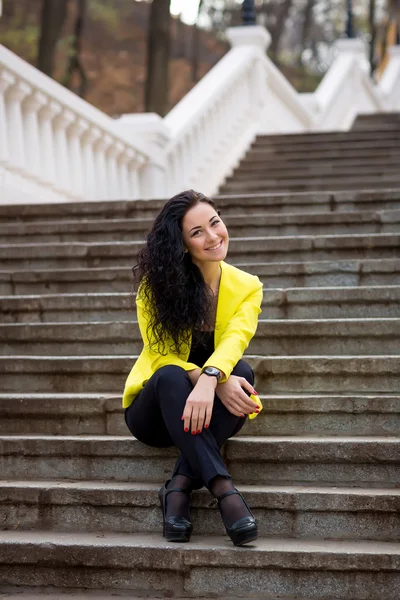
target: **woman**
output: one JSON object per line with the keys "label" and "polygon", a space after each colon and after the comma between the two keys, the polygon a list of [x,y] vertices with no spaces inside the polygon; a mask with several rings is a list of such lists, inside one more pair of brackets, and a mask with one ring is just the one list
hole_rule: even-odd
{"label": "woman", "polygon": [[155,447],[177,446],[181,452],[171,478],[161,489],[159,494],[163,515],[164,535],[168,541],[188,542],[192,531],[189,510],[189,497],[192,490],[206,486],[217,501],[226,530],[235,545],[241,545],[257,539],[257,524],[245,501],[234,487],[220,453],[221,445],[242,428],[247,415],[254,417],[263,407],[253,387],[254,374],[242,356],[255,332],[262,299],[262,285],[259,279],[224,262],[229,244],[228,232],[216,209],[214,202],[203,195],[190,190],[181,193],[169,200],[158,215],[134,270],[139,286],[136,302],[138,320],[144,347],[127,379],[123,397],[126,423],[132,434],[143,443]]}

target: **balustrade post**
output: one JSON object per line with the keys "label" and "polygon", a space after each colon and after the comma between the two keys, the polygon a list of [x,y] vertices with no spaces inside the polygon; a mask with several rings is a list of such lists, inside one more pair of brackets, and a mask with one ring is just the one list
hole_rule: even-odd
{"label": "balustrade post", "polygon": [[117,163],[117,156],[122,152],[123,144],[118,142],[114,142],[110,147],[107,154],[107,171],[108,191],[109,189],[108,196],[109,199],[120,199],[121,197],[119,186]]}
{"label": "balustrade post", "polygon": [[41,154],[41,150],[39,126],[39,113],[42,108],[48,101],[47,97],[42,93],[38,91],[35,91],[27,97],[23,106],[23,116],[25,132],[26,150],[26,156],[28,168],[36,178],[40,179],[42,178],[40,158]]}
{"label": "balustrade post", "polygon": [[62,106],[58,102],[50,101],[41,109],[39,117],[39,124],[41,135],[41,167],[44,178],[54,186],[58,187],[57,183],[55,154],[54,149],[54,142],[53,121],[62,110]]}
{"label": "balustrade post", "polygon": [[107,169],[106,154],[109,147],[113,141],[113,138],[107,134],[103,134],[96,144],[95,147],[95,158],[96,180],[96,199],[107,199],[108,197]]}
{"label": "balustrade post", "polygon": [[89,124],[82,119],[76,118],[70,126],[68,131],[69,135],[69,155],[71,168],[74,193],[79,197],[83,197],[84,191],[84,174],[82,169],[83,167],[83,157],[81,141],[82,137],[89,128]]}
{"label": "balustrade post", "polygon": [[128,163],[129,159],[127,155],[128,148],[121,144],[122,148],[117,165],[119,182],[120,182],[120,186],[121,198],[124,200],[129,199],[131,194],[130,190],[129,177]]}
{"label": "balustrade post", "polygon": [[22,107],[22,103],[26,96],[32,92],[32,88],[27,84],[21,81],[17,81],[14,85],[10,87],[6,97],[6,110],[9,148],[11,161],[14,169],[21,171],[24,170],[26,163],[24,141],[24,128]]}
{"label": "balustrade post", "polygon": [[15,77],[3,69],[0,72],[0,164],[3,164],[7,162],[9,158],[9,139],[10,135],[7,122],[6,107],[5,96],[8,88],[16,82]]}
{"label": "balustrade post", "polygon": [[83,146],[82,150],[84,173],[85,171],[84,192],[86,198],[92,200],[96,198],[96,178],[95,155],[94,148],[101,135],[101,130],[96,127],[90,127],[86,132],[82,139]]}
{"label": "balustrade post", "polygon": [[69,153],[67,131],[70,126],[74,121],[76,117],[74,113],[68,109],[64,109],[58,114],[54,120],[54,145],[56,169],[56,178],[58,187],[65,190],[70,190],[72,173]]}

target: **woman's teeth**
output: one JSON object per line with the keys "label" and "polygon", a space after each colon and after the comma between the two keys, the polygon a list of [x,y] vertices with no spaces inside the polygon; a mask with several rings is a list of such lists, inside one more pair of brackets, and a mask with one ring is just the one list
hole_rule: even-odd
{"label": "woman's teeth", "polygon": [[208,250],[212,250],[210,251],[218,249],[222,244],[222,239],[218,244],[212,247],[208,248],[206,249]]}

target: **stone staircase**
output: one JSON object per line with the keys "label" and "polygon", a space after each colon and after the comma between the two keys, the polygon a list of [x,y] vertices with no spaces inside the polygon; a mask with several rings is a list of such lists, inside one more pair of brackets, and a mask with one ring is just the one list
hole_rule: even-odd
{"label": "stone staircase", "polygon": [[[259,140],[217,201],[231,234],[229,261],[259,275],[265,285],[261,321],[246,357],[255,369],[265,410],[223,449],[225,460],[259,520],[261,539],[251,547],[235,548],[225,534],[217,510],[209,507],[210,497],[204,490],[194,494],[192,515],[196,534],[188,545],[167,544],[161,536],[161,516],[156,491],[170,471],[176,451],[146,448],[129,435],[124,424],[120,397],[126,375],[141,347],[130,286],[133,258],[162,202],[123,202],[0,207],[1,381],[0,412],[0,599],[22,594],[23,598],[95,597],[254,598],[277,600],[399,600],[400,578],[400,184],[399,158],[400,120],[395,114],[360,118],[351,133],[287,136]],[[318,185],[323,160],[338,166],[331,178],[325,174]],[[296,192],[300,180],[289,177],[304,162],[301,178],[303,189],[316,191]],[[271,164],[274,176],[281,169],[277,186],[265,177]],[[351,162],[352,176],[345,174]]]}
{"label": "stone staircase", "polygon": [[232,175],[221,188],[221,193],[232,194],[240,194],[244,192],[291,191],[296,192],[307,191],[394,188],[398,188],[400,184],[399,153],[400,137],[400,121],[399,114],[364,115],[358,118],[350,132],[328,132],[300,135],[258,136],[242,162]]}

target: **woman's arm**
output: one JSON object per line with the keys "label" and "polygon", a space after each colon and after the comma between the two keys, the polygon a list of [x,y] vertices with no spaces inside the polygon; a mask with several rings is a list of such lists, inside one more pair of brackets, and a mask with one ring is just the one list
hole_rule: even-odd
{"label": "woman's arm", "polygon": [[259,286],[246,297],[230,320],[228,325],[222,335],[218,345],[214,352],[203,366],[203,370],[208,366],[212,366],[222,371],[224,375],[218,383],[224,383],[229,377],[234,367],[242,357],[256,331],[258,322],[258,316],[261,311],[262,293],[262,283],[259,281]]}

